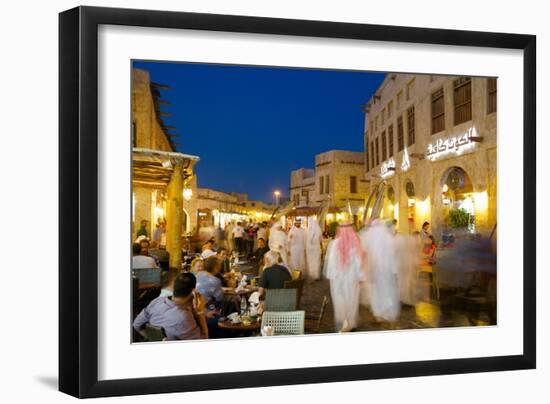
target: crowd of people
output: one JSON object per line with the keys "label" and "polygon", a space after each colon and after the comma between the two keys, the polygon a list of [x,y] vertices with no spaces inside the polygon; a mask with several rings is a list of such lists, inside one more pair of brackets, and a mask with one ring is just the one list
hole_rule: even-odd
{"label": "crowd of people", "polygon": [[432,265],[435,252],[435,244],[429,232],[429,223],[425,221],[421,231],[411,235],[396,233],[395,228],[395,221],[385,221],[377,219],[357,232],[353,226],[345,224],[339,226],[335,237],[328,246],[325,261],[325,276],[329,279],[335,318],[336,328],[341,331],[350,331],[357,327],[358,321],[359,306],[363,305],[369,308],[377,322],[395,322],[399,317],[402,304],[413,305],[422,297],[418,282],[418,269],[423,265]]}
{"label": "crowd of people", "polygon": [[[377,321],[395,321],[399,316],[402,303],[414,305],[418,298],[416,271],[421,259],[428,261],[434,256],[435,243],[429,232],[429,224],[425,222],[421,231],[413,235],[398,234],[395,230],[395,222],[376,220],[357,232],[353,225],[339,224],[335,237],[323,252],[323,233],[315,218],[309,218],[306,229],[297,218],[286,231],[281,221],[274,221],[269,227],[267,223],[228,223],[223,230],[220,226],[202,245],[199,253],[186,269],[170,269],[160,295],[141,311],[134,321],[136,331],[142,333],[146,323],[165,329],[166,339],[220,338],[225,335],[217,326],[219,319],[239,309],[239,297],[224,294],[223,290],[235,276],[232,259],[244,259],[253,264],[260,296],[268,289],[284,288],[284,283],[292,279],[292,271],[300,271],[304,280],[318,281],[323,275],[329,280],[336,330],[349,332],[358,326],[359,304],[368,305]],[[142,233],[133,245],[132,268],[160,268],[160,253],[155,240],[151,241]]]}

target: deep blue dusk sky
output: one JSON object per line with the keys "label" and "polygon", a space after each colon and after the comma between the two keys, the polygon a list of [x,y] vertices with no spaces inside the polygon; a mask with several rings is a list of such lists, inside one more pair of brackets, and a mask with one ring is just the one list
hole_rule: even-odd
{"label": "deep blue dusk sky", "polygon": [[273,201],[272,194],[275,189],[281,190],[284,196],[288,196],[291,171],[302,167],[314,168],[314,155],[333,149],[360,151],[363,149],[364,116],[361,107],[367,101],[382,82],[385,74],[377,73],[199,64],[147,62],[134,62],[134,67],[150,71],[152,81],[169,85],[171,89],[162,91],[162,99],[170,101],[171,105],[162,105],[162,110],[173,115],[163,121],[177,128],[179,146],[177,151],[200,156],[201,160],[196,166],[199,186],[226,192],[247,192],[250,199]]}

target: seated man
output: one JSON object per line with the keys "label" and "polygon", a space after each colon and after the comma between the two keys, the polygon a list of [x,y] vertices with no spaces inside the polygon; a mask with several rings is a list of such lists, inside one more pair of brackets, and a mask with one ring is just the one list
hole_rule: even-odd
{"label": "seated man", "polygon": [[260,272],[260,268],[262,265],[265,253],[269,252],[269,246],[268,248],[266,241],[262,238],[257,239],[258,247],[251,258],[254,264],[256,271],[257,274],[261,273]]}
{"label": "seated man", "polygon": [[220,272],[216,275],[221,281],[223,286],[227,286],[227,280],[231,275],[230,262],[228,258],[228,253],[226,247],[222,247],[217,250],[216,254],[216,258],[220,261]]}
{"label": "seated man", "polygon": [[155,299],[145,308],[140,313],[135,319],[133,323],[134,329],[142,335],[145,336],[144,328],[147,323],[153,326],[162,328],[168,340],[182,340],[208,338],[208,329],[206,324],[205,311],[205,301],[203,296],[195,290],[196,283],[196,279],[194,275],[190,273],[181,273],[174,279],[173,293],[172,297],[164,296],[160,296]]}
{"label": "seated man", "polygon": [[164,270],[168,270],[169,260],[169,254],[165,248],[159,246],[155,240],[150,243],[150,248],[148,248],[148,255],[155,259]]}
{"label": "seated man", "polygon": [[284,282],[292,280],[291,272],[282,264],[282,260],[279,253],[274,251],[268,251],[264,256],[264,263],[265,267],[259,282],[259,294],[262,295],[266,289],[280,289],[284,288]]}
{"label": "seated man", "polygon": [[204,296],[206,304],[206,315],[210,338],[219,338],[225,336],[218,326],[218,322],[221,316],[234,312],[236,303],[231,297],[225,298],[222,288],[222,282],[218,277],[221,266],[220,261],[214,256],[204,259],[203,270],[197,274],[197,290]]}
{"label": "seated man", "polygon": [[220,262],[214,255],[204,260],[203,266],[203,270],[197,273],[197,289],[204,297],[206,302],[207,312],[219,311],[217,310],[221,308],[223,297],[222,282],[217,276],[219,273],[221,267]]}
{"label": "seated man", "polygon": [[142,248],[141,243],[134,243],[132,247],[133,254],[132,259],[132,269],[156,268],[158,267],[156,261],[151,257],[147,255],[147,250]]}

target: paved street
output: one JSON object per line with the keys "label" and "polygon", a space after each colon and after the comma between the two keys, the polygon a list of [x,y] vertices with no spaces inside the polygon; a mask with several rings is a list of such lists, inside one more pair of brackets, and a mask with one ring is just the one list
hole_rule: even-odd
{"label": "paved street", "polygon": [[[487,325],[492,323],[490,310],[482,304],[486,299],[485,294],[478,294],[474,296],[466,296],[466,291],[459,288],[440,288],[440,301],[422,302],[418,303],[415,307],[403,305],[399,320],[394,323],[380,323],[376,321],[368,308],[360,306],[360,319],[357,331],[364,331],[442,327],[453,327],[479,325]],[[307,315],[318,313],[324,295],[330,297],[329,280],[323,280],[305,284],[300,308],[306,310]],[[333,309],[330,301],[321,325],[321,333],[335,332]],[[419,287],[430,286],[425,283]]]}

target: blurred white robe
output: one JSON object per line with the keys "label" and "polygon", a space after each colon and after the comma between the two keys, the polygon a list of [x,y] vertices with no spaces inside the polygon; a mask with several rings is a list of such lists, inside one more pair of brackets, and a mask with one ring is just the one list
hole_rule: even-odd
{"label": "blurred white robe", "polygon": [[268,246],[271,251],[275,251],[279,253],[284,264],[287,265],[287,251],[286,247],[287,241],[287,237],[285,233],[282,229],[279,223],[277,223],[271,227],[269,235],[269,242]]}
{"label": "blurred white robe", "polygon": [[364,287],[361,293],[365,295],[361,299],[362,303],[367,301],[374,316],[378,319],[389,321],[393,321],[397,320],[401,309],[399,297],[399,287],[397,278],[398,266],[395,237],[384,223],[380,221],[375,221],[371,226],[362,230],[359,236],[367,258],[367,270],[368,286]]}
{"label": "blurred white robe", "polygon": [[321,229],[318,223],[314,218],[309,222],[307,230],[306,251],[307,275],[308,279],[313,280],[318,280],[321,275],[321,250],[322,234]]}
{"label": "blurred white robe", "polygon": [[288,235],[288,250],[289,256],[288,260],[289,268],[292,270],[297,270],[301,272],[304,272],[306,268],[306,231],[301,226],[300,228],[293,226]]}
{"label": "blurred white robe", "polygon": [[360,255],[350,250],[350,258],[346,266],[341,266],[341,259],[338,247],[339,240],[335,239],[329,244],[325,258],[325,277],[330,280],[330,286],[331,298],[334,311],[334,315],[336,330],[341,330],[344,325],[351,329],[356,328],[358,323],[359,309],[360,282],[364,280],[364,270]]}
{"label": "blurred white robe", "polygon": [[396,248],[396,255],[398,263],[398,278],[400,301],[405,304],[410,305],[415,305],[418,299],[417,282],[417,272],[419,264],[419,256],[420,244],[419,239],[411,235],[398,234],[395,238]]}

